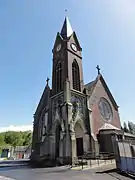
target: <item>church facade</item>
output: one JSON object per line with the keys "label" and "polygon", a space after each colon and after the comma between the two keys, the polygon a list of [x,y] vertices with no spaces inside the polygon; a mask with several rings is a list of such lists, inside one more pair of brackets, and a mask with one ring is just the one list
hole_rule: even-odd
{"label": "church facade", "polygon": [[82,49],[76,34],[72,29],[68,19],[66,16],[61,32],[57,34],[53,49],[52,89],[49,86],[48,79],[43,93],[35,113],[34,116],[32,150],[31,159],[34,161],[54,162],[59,161],[63,164],[67,164],[72,162],[74,158],[90,152],[97,154],[101,152],[113,152],[111,141],[111,137],[114,136],[121,139],[121,128],[118,107],[102,75],[98,66],[97,65],[98,74],[94,81],[84,85],[82,62]]}

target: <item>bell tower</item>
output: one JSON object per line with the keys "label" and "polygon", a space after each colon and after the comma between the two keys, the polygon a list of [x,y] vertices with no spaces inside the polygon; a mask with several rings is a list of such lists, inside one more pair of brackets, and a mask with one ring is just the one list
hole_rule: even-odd
{"label": "bell tower", "polygon": [[83,88],[83,78],[82,59],[82,53],[81,55],[82,49],[77,38],[76,34],[72,29],[71,25],[67,17],[66,16],[62,27],[61,32],[58,32],[56,38],[53,49],[53,59],[52,78],[52,91],[53,95],[60,93],[62,91],[64,91],[64,85],[66,81],[67,80],[68,80],[70,85],[70,89],[74,89],[74,90],[82,92]]}

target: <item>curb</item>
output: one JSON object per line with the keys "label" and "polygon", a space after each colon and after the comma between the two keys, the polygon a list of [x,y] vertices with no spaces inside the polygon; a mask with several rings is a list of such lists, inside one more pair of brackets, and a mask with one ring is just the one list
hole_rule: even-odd
{"label": "curb", "polygon": [[11,167],[24,167],[22,166],[26,167],[30,167],[28,165],[24,164],[11,164],[13,165],[10,164],[8,165],[0,165],[0,169],[4,168],[8,167],[6,168]]}
{"label": "curb", "polygon": [[119,174],[128,176],[130,178],[134,178],[135,180],[135,174],[127,171],[123,171],[119,170],[118,172]]}
{"label": "curb", "polygon": [[[53,172],[64,171],[69,170],[72,168],[69,166],[56,166],[58,167],[53,167],[49,168],[51,167],[43,168],[45,171],[45,173]],[[4,168],[8,167],[6,168],[12,167],[14,168],[19,167],[17,168],[22,167],[26,167],[30,168],[30,166],[25,164],[13,164],[15,165],[11,164],[13,165],[9,164],[11,165],[4,165],[0,166],[0,169]]]}

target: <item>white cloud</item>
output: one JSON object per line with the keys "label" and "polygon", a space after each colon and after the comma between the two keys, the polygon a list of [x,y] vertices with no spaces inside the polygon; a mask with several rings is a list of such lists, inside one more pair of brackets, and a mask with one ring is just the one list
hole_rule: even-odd
{"label": "white cloud", "polygon": [[124,19],[126,18],[130,18],[134,19],[134,16],[131,15],[135,14],[135,1],[133,0],[113,0],[115,1],[110,1],[108,2],[107,0],[108,7],[114,11],[112,12],[115,12],[118,18],[118,15],[122,16],[120,17]]}
{"label": "white cloud", "polygon": [[33,131],[33,126],[31,125],[19,125],[21,126],[9,125],[11,126],[4,127],[0,127],[0,132],[13,131],[25,131],[29,130]]}

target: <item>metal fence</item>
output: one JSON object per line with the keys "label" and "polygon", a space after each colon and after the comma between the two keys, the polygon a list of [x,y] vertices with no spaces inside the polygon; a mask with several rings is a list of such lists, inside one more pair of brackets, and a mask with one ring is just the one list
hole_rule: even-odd
{"label": "metal fence", "polygon": [[83,156],[76,157],[72,159],[72,163],[71,167],[74,168],[72,167],[76,167],[80,166],[81,168],[82,169],[90,167],[96,166],[96,167],[101,165],[113,163],[115,162],[114,157],[114,153],[101,153],[97,155],[94,153],[86,153],[88,154],[84,154]]}
{"label": "metal fence", "polygon": [[113,141],[115,154],[116,160],[116,166],[118,170],[133,174],[135,175],[135,147],[134,143],[131,142],[133,141],[115,141],[114,143]]}

